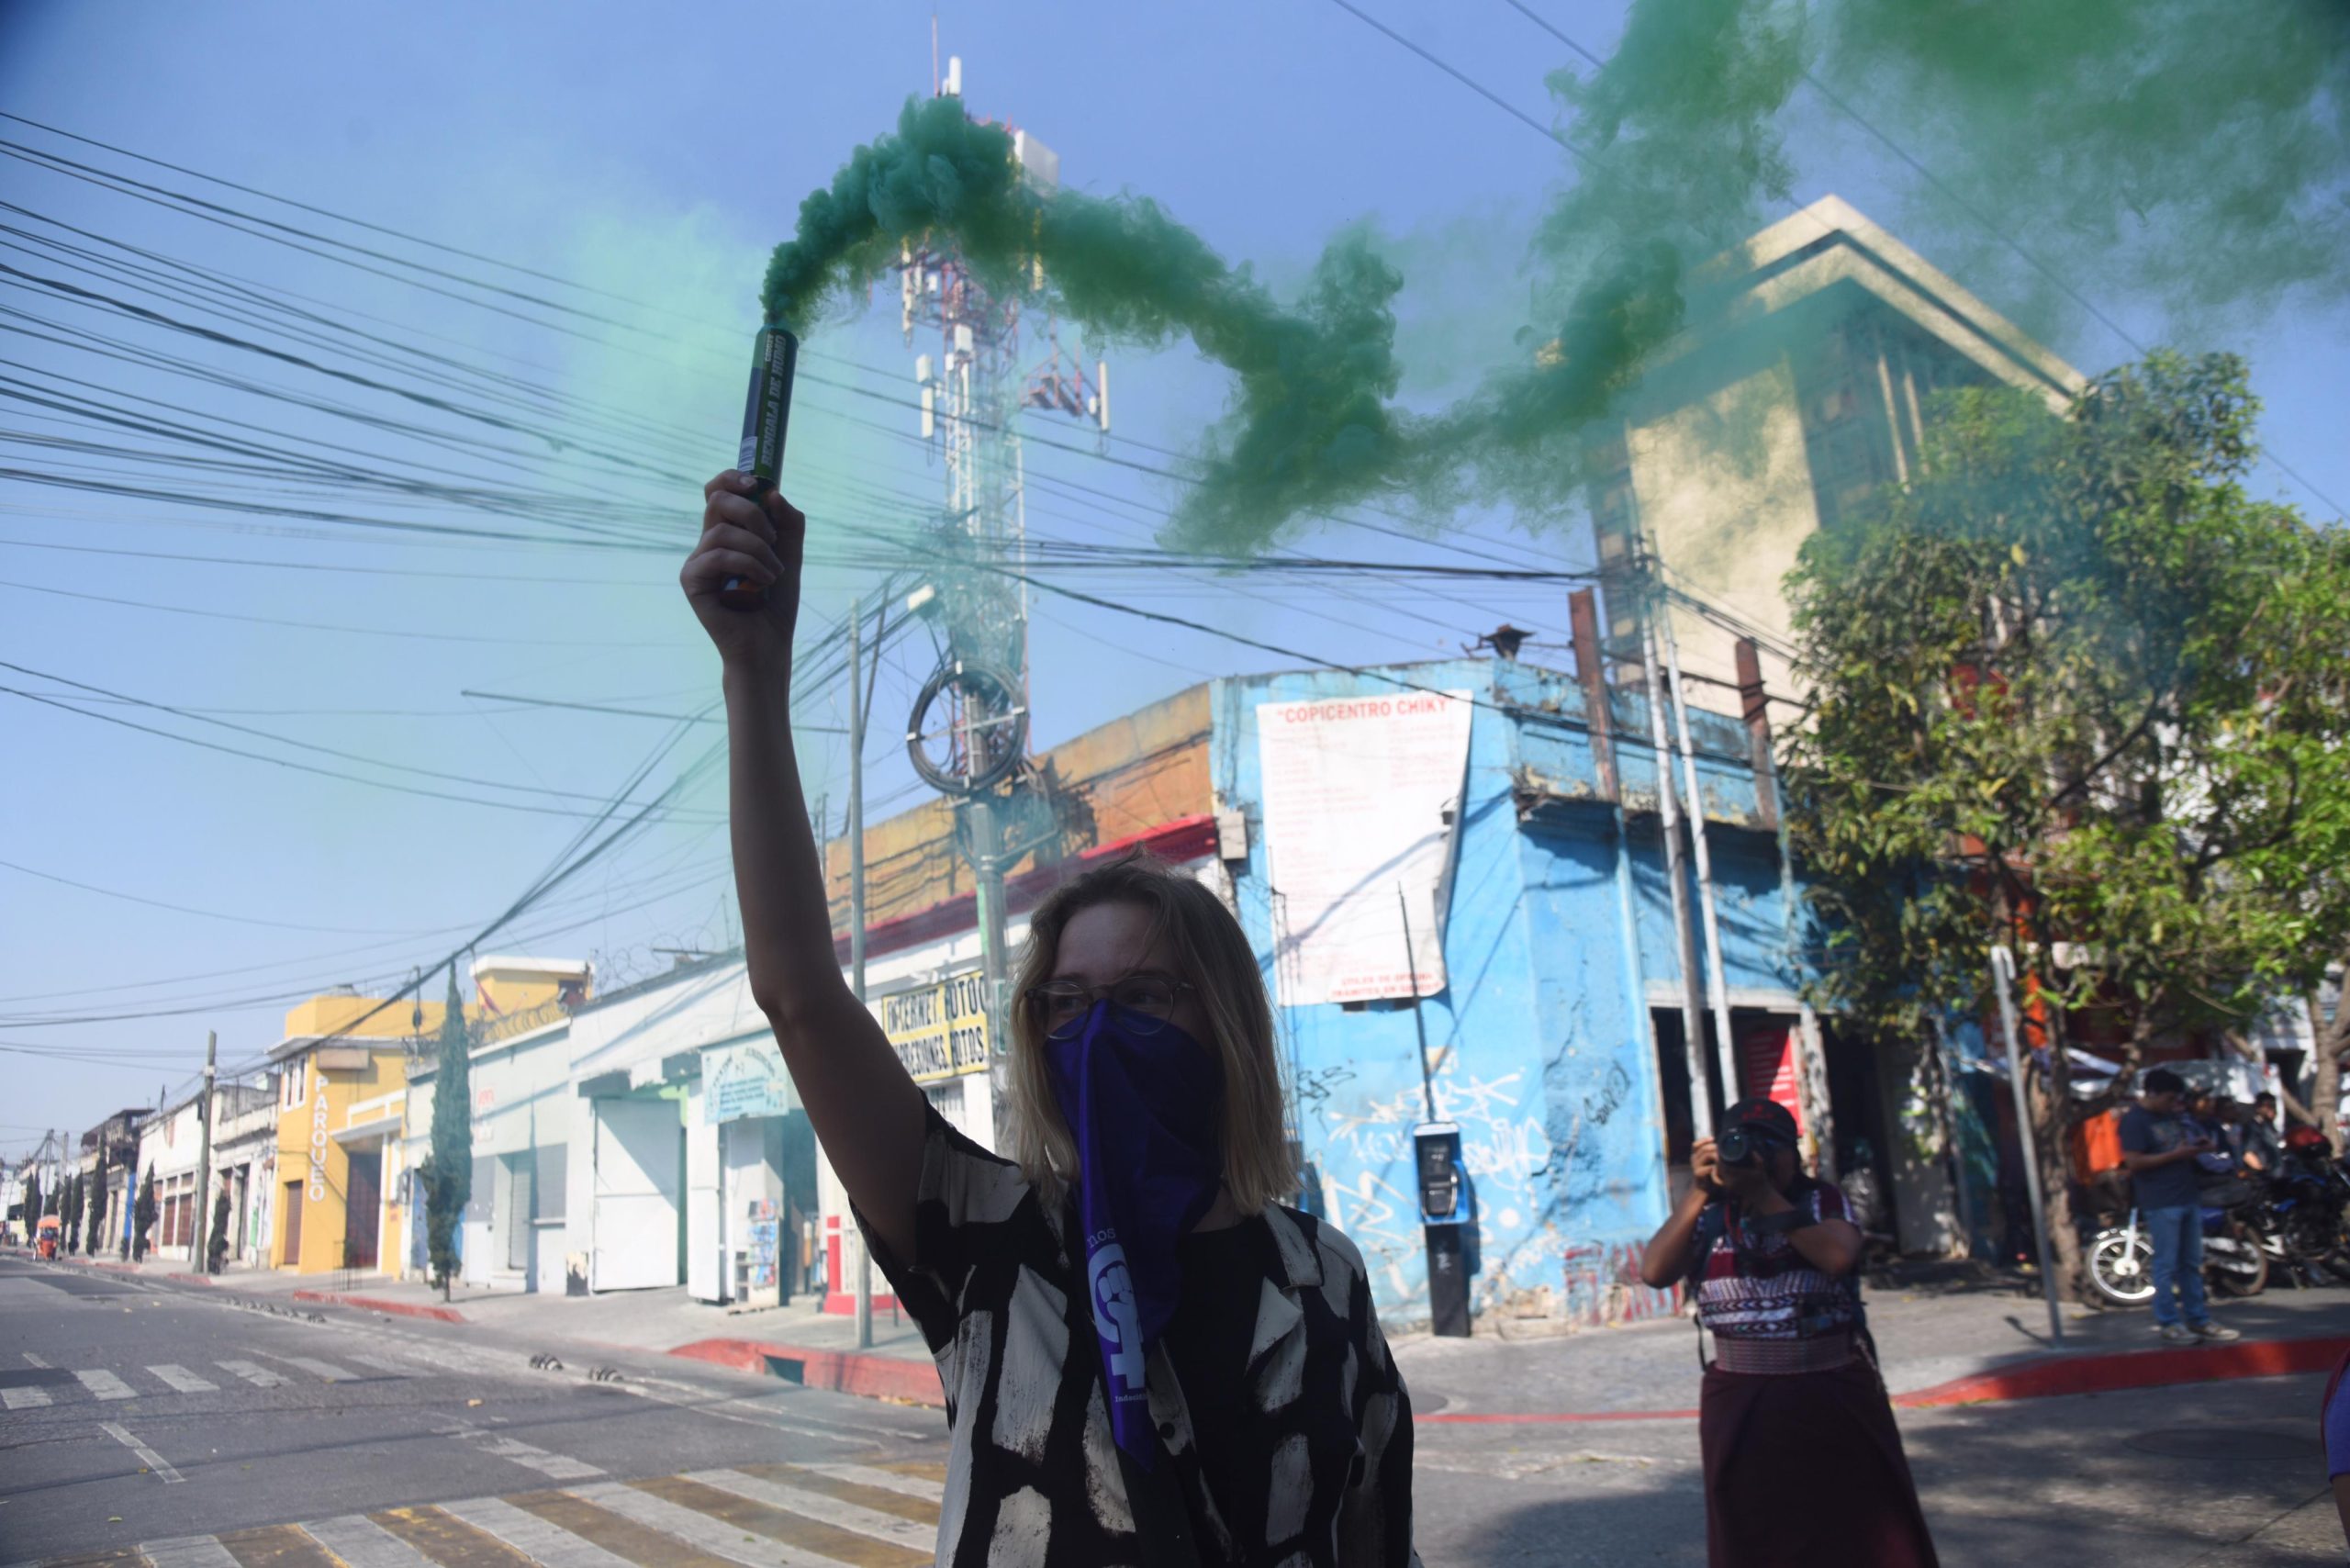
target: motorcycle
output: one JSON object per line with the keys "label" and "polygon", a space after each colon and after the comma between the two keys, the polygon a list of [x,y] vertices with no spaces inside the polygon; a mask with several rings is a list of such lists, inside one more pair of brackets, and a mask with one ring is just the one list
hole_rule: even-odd
{"label": "motorcycle", "polygon": [[2314,1284],[2327,1278],[2350,1282],[2350,1226],[2345,1226],[2344,1205],[2350,1199],[2350,1179],[2326,1148],[2288,1149],[2278,1169],[2267,1176],[2254,1214],[2256,1228],[2272,1262],[2298,1284]]}
{"label": "motorcycle", "polygon": [[[2240,1209],[2220,1206],[2199,1207],[2203,1236],[2205,1281],[2212,1294],[2243,1298],[2259,1294],[2267,1284],[2271,1258]],[[2142,1305],[2153,1300],[2153,1244],[2141,1226],[2138,1210],[2132,1208],[2124,1224],[2104,1227],[2090,1239],[2087,1260],[2092,1285],[2103,1298],[2121,1305]]]}

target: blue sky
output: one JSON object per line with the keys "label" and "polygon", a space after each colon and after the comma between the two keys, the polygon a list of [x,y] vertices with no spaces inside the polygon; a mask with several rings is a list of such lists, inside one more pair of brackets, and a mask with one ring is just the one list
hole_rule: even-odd
{"label": "blue sky", "polygon": [[[565,337],[12,162],[0,165],[0,201],[318,300],[319,308],[420,344],[441,336],[672,431],[676,462],[708,473],[730,461],[759,267],[804,194],[931,83],[927,6],[136,6],[105,0],[0,6],[0,108],[130,150],[653,303],[675,330],[612,346]],[[493,691],[682,713],[715,694],[715,667],[676,593],[668,556],[289,534],[157,493],[113,497],[0,478],[0,659],[41,673],[0,683],[62,697],[61,678],[439,774],[604,797],[670,732],[663,722],[467,698]],[[285,997],[347,980],[365,988],[433,960],[527,885],[577,828],[577,819],[408,795],[195,747],[2,695],[0,866],[0,1041],[79,1054],[1,1054],[0,1150],[182,1084],[216,1028],[225,1061],[250,1061],[279,1036]],[[1410,393],[1435,398],[1509,346],[1527,231],[1570,170],[1560,150],[1331,3],[1189,1],[1183,6],[949,5],[938,20],[975,113],[1023,125],[1058,150],[1068,184],[1153,195],[1227,255],[1294,278],[1341,225],[1374,222],[1405,260]],[[492,947],[596,957],[609,979],[666,963],[655,947],[717,945],[731,923],[715,780]],[[857,509],[879,493],[908,508],[939,489],[905,410],[846,388],[905,397],[912,367],[890,298],[811,338],[828,386],[801,386],[790,472],[834,557],[854,553]],[[1433,656],[1506,618],[1561,636],[1561,595],[1530,588],[1248,599],[1203,577],[1124,587],[1153,606],[1345,661]],[[1203,677],[1282,662],[1218,638],[1047,604],[1033,632],[1037,740],[1047,744]],[[2196,330],[2254,358],[2269,446],[2322,492],[2350,496],[2335,399],[2350,318],[2300,310]],[[1366,7],[1539,118],[1561,49],[1499,1]],[[1170,502],[1167,482],[1093,458],[1031,447],[1033,532],[1139,542]],[[1221,407],[1222,379],[1185,349],[1145,355],[1111,350],[1119,436],[1183,449]],[[1796,197],[1835,191],[1901,232],[1908,187],[1846,139],[1813,150]],[[868,788],[885,811],[912,799],[891,734],[933,655],[916,636],[884,662]],[[185,397],[151,371],[9,340],[0,354],[153,397]],[[173,715],[162,728],[318,766],[478,796],[498,790],[389,773]],[[1588,560],[1571,519],[1528,536],[1486,518],[1472,525],[1529,560],[1572,568]],[[564,493],[616,488],[610,469],[539,447],[515,477]],[[2079,319],[2046,328],[2053,347],[2091,373],[2131,355],[2107,330]],[[1551,0],[1544,14],[1604,53],[1620,24],[1617,6]],[[2161,341],[2177,325],[2084,277],[2077,285],[2141,337]],[[218,408],[348,442],[348,424],[223,397]],[[1326,553],[1416,552],[1383,536],[1340,529],[1300,541]],[[840,742],[811,737],[810,788],[842,801]],[[813,613],[832,617],[877,571],[825,570]],[[46,321],[65,313],[12,286],[0,301]],[[673,495],[679,550],[690,540],[698,497]],[[2271,468],[2258,487],[2328,512]],[[660,778],[710,742],[706,725],[682,738]],[[75,156],[72,145],[16,127],[5,136]],[[616,487],[657,510],[666,490]]]}

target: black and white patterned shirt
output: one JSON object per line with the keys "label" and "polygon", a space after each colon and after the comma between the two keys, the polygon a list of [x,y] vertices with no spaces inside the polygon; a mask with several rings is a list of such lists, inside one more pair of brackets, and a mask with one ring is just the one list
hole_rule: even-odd
{"label": "black and white patterned shirt", "polygon": [[[1174,1492],[1135,1501],[1110,1423],[1081,1258],[1072,1258],[1073,1215],[1048,1212],[1019,1170],[951,1129],[932,1112],[917,1201],[914,1257],[901,1260],[867,1231],[872,1254],[930,1343],[945,1389],[952,1441],[936,1559],[939,1568],[1110,1568],[1155,1562],[1158,1509],[1179,1497],[1203,1564],[1257,1568],[1417,1568],[1409,1538],[1412,1432],[1408,1397],[1375,1317],[1361,1257],[1338,1231],[1279,1206],[1241,1223],[1261,1230],[1254,1279],[1231,1282],[1258,1297],[1245,1373],[1250,1398],[1215,1400],[1216,1429],[1198,1429],[1164,1343],[1151,1346],[1147,1376],[1150,1412],[1165,1450],[1152,1473],[1172,1482]],[[1213,1483],[1200,1458],[1203,1442],[1217,1449]]]}

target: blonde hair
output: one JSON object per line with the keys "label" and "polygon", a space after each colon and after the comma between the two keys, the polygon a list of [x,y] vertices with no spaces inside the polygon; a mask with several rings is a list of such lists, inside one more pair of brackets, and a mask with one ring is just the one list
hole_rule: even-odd
{"label": "blonde hair", "polygon": [[1069,922],[1085,909],[1106,904],[1136,905],[1151,914],[1150,941],[1167,937],[1182,980],[1193,986],[1208,1022],[1210,1038],[1199,1042],[1215,1052],[1222,1069],[1225,1182],[1236,1206],[1251,1215],[1295,1193],[1298,1170],[1285,1126],[1285,1104],[1270,1008],[1256,958],[1237,921],[1214,893],[1201,882],[1138,851],[1084,873],[1049,894],[1034,912],[1013,993],[1010,1154],[1048,1204],[1056,1204],[1078,1171],[1078,1153],[1052,1086],[1043,1029],[1025,1000],[1030,991],[1053,978],[1059,939]]}

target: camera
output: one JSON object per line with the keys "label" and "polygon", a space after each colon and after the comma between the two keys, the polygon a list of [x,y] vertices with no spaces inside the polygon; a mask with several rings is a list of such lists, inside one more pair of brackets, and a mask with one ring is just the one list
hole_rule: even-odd
{"label": "camera", "polygon": [[1758,1158],[1762,1146],[1761,1141],[1744,1126],[1728,1127],[1720,1133],[1715,1144],[1718,1162],[1725,1165],[1745,1165]]}

